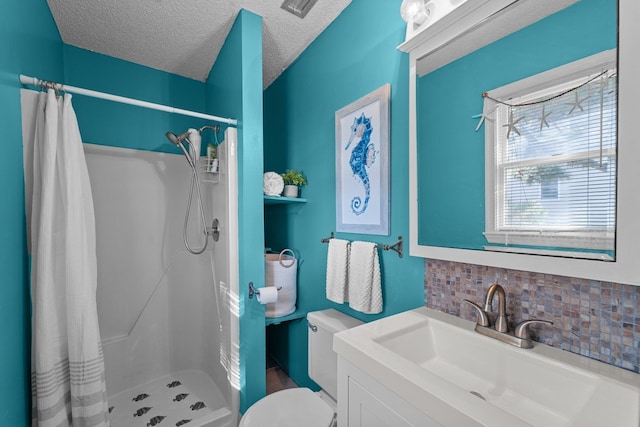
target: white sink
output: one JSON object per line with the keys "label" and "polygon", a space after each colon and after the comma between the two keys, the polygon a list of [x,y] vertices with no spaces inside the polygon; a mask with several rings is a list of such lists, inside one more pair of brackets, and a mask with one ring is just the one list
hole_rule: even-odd
{"label": "white sink", "polygon": [[461,414],[480,425],[495,427],[538,426],[545,427],[568,426],[595,426],[640,427],[640,375],[538,343],[532,350],[521,349],[476,333],[472,322],[425,308],[419,308],[357,327],[337,334],[334,339],[334,348],[339,355],[360,368],[419,409],[443,425],[448,425]]}

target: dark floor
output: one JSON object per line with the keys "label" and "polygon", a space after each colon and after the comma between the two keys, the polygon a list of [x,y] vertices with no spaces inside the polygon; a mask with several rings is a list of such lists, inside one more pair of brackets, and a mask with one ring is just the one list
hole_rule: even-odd
{"label": "dark floor", "polygon": [[266,366],[266,395],[285,389],[292,388],[297,388],[298,386],[288,375],[271,357],[267,357]]}

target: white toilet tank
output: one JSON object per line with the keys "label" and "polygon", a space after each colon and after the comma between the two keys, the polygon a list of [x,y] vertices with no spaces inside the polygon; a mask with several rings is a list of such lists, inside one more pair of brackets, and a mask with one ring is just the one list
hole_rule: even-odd
{"label": "white toilet tank", "polygon": [[337,396],[337,355],[333,350],[333,335],[338,332],[355,327],[362,324],[363,322],[333,309],[328,309],[322,311],[308,312],[307,319],[309,324],[308,337],[308,373],[310,378],[314,380],[317,384],[335,400]]}

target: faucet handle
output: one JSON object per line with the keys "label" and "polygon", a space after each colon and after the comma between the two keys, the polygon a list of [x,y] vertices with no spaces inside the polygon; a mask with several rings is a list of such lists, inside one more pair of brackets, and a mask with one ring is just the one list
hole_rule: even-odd
{"label": "faucet handle", "polygon": [[488,327],[490,326],[490,324],[488,316],[486,312],[477,304],[467,299],[465,299],[462,301],[469,304],[477,310],[477,324],[481,326]]}
{"label": "faucet handle", "polygon": [[552,321],[536,319],[532,319],[520,322],[516,327],[514,333],[515,337],[523,339],[530,339],[531,337],[529,327],[529,325],[537,323],[553,325]]}

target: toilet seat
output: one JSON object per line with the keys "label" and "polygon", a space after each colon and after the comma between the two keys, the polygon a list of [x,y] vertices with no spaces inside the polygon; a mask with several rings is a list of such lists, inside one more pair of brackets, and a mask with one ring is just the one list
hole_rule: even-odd
{"label": "toilet seat", "polygon": [[278,391],[263,398],[250,407],[242,417],[239,427],[329,427],[334,417],[334,412],[328,404],[308,388],[296,388]]}

